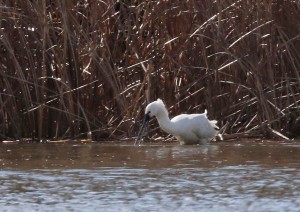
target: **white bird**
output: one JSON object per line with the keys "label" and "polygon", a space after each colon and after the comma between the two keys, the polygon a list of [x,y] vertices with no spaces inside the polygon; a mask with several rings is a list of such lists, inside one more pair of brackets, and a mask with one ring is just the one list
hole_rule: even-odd
{"label": "white bird", "polygon": [[157,98],[157,100],[147,105],[145,112],[144,120],[141,128],[139,132],[135,144],[140,140],[144,133],[144,130],[151,117],[155,116],[158,122],[161,129],[166,132],[175,136],[177,140],[179,140],[180,144],[205,144],[212,140],[217,134],[218,125],[216,125],[217,121],[215,120],[209,120],[207,117],[207,112],[205,109],[205,113],[199,114],[183,114],[176,116],[170,120],[169,117],[168,112],[162,100]]}

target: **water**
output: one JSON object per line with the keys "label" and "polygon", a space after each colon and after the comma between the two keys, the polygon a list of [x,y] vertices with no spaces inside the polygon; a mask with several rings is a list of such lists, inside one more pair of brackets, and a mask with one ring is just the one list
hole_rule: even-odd
{"label": "water", "polygon": [[244,142],[242,143],[216,143],[204,146],[179,146],[175,144],[135,146],[128,144],[102,144],[96,143],[76,144],[0,144],[0,205],[1,211],[221,211],[299,211],[300,205],[300,143],[259,142]]}

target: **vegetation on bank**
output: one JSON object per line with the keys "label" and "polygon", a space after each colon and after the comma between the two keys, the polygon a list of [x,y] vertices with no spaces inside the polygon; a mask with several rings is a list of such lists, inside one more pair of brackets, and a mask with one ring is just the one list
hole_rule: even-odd
{"label": "vegetation on bank", "polygon": [[[198,113],[207,109],[210,118],[218,120],[222,133],[252,136],[281,137],[293,138],[300,135],[299,105],[300,101],[300,2],[291,0],[267,0],[259,1],[225,0],[182,1],[178,0],[103,0],[79,1],[71,0],[41,1],[19,0],[0,0],[0,137],[44,139],[81,138],[105,139],[110,138],[132,137],[137,134],[146,104],[158,98],[163,99],[169,108],[170,116],[182,113]],[[155,136],[161,132],[156,129],[148,135]]]}

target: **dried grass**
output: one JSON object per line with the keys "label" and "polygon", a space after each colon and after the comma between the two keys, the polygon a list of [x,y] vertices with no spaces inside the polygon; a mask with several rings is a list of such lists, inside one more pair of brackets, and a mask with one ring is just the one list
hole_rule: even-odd
{"label": "dried grass", "polygon": [[135,136],[146,104],[160,96],[170,108],[170,115],[181,113],[195,113],[208,109],[210,116],[219,121],[223,133],[231,134],[260,135],[268,137],[299,137],[300,71],[300,21],[299,13],[300,5],[298,1],[243,1],[239,0],[211,1],[148,1],[134,0],[78,1],[64,0],[58,1],[0,0],[0,136],[4,138],[11,137],[39,139],[88,137],[92,134],[94,139],[115,138]]}

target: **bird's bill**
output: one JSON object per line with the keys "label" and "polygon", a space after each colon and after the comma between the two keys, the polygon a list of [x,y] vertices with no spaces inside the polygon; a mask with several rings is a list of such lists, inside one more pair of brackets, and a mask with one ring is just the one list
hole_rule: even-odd
{"label": "bird's bill", "polygon": [[140,144],[139,140],[141,140],[142,136],[143,138],[144,132],[148,123],[150,119],[150,118],[149,114],[145,114],[142,125],[137,136],[135,143],[136,145],[139,141],[139,145]]}

